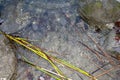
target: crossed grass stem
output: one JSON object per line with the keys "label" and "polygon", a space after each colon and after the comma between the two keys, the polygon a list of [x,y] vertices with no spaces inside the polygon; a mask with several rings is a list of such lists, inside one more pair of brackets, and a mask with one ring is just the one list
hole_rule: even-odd
{"label": "crossed grass stem", "polygon": [[[82,75],[86,75],[86,76],[91,78],[93,80],[98,80],[96,78],[87,72],[71,64],[70,64],[67,62],[61,59],[59,59],[53,56],[49,55],[41,50],[41,49],[35,46],[28,42],[24,39],[23,38],[15,37],[5,33],[2,31],[0,31],[1,33],[2,34],[10,40],[11,40],[19,44],[20,45],[24,46],[25,48],[33,52],[39,56],[40,56],[44,59],[48,61],[50,63],[57,73],[58,74],[64,76],[64,78],[67,78],[65,80],[67,79],[67,80],[71,80],[64,75],[63,74],[61,70],[54,64],[54,61],[58,63],[59,64],[65,65],[66,66],[78,72],[84,74]],[[61,80],[63,80],[65,79],[61,78]]]}

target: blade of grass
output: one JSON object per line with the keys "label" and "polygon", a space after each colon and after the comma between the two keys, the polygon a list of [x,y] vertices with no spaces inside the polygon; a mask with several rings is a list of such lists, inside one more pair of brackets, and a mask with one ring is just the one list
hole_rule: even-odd
{"label": "blade of grass", "polygon": [[83,74],[84,75],[88,76],[88,77],[92,78],[93,76],[87,72],[73,65],[68,62],[61,59],[59,59],[56,57],[49,55],[51,59],[52,60],[58,63],[66,66],[78,72]]}
{"label": "blade of grass", "polygon": [[[65,78],[64,77],[64,76],[58,74],[53,72],[41,67],[36,65],[31,62],[26,58],[22,56],[22,57],[21,61],[26,63],[39,70],[40,71],[41,71],[54,78],[58,80],[62,80],[61,79],[57,77],[57,76]],[[56,75],[56,76],[55,77],[55,75]]]}

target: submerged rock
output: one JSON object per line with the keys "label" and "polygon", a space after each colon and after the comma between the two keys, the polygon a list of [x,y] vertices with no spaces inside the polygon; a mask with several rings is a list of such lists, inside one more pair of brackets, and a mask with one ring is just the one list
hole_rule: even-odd
{"label": "submerged rock", "polygon": [[3,7],[0,13],[1,13],[1,17],[4,21],[4,24],[1,26],[0,27],[2,30],[8,33],[13,33],[18,31],[21,30],[21,29],[26,27],[30,22],[30,18],[31,18],[29,13],[28,12],[23,10],[24,6],[25,8],[24,4],[23,6],[24,2],[19,2],[18,0],[14,0],[10,1],[4,0],[1,4]]}
{"label": "submerged rock", "polygon": [[105,26],[105,24],[112,23],[113,23],[119,19],[120,17],[120,13],[119,15],[120,11],[120,2],[119,2],[115,0],[88,0],[90,1],[84,0],[85,1],[81,0],[80,1],[80,6],[81,6],[79,10],[80,12],[81,17],[90,25],[94,26],[94,27],[96,26],[104,28]]}

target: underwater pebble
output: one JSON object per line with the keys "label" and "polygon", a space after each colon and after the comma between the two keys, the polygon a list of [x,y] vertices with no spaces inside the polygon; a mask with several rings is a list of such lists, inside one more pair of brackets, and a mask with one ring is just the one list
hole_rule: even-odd
{"label": "underwater pebble", "polygon": [[55,80],[57,79],[51,78],[49,79],[51,80]]}
{"label": "underwater pebble", "polygon": [[37,22],[33,22],[32,26],[33,30],[36,30],[34,31],[38,30],[38,27]]}
{"label": "underwater pebble", "polygon": [[38,80],[45,80],[44,77],[40,76]]}
{"label": "underwater pebble", "polygon": [[34,80],[34,77],[32,73],[30,72],[28,72],[27,75],[28,80]]}

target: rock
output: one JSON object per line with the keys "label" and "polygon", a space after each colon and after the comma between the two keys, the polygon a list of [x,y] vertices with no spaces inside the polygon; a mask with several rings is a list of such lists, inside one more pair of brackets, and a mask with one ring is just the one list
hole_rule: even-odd
{"label": "rock", "polygon": [[[4,0],[6,1],[2,4],[4,6],[2,11],[1,12],[1,17],[4,21],[4,24],[0,26],[0,29],[1,27],[3,31],[9,33],[13,33],[18,31],[21,30],[21,29],[26,27],[30,22],[30,18],[31,18],[29,13],[28,12],[24,12],[23,9],[25,7],[24,4],[23,6],[24,2],[20,2],[16,0],[13,0],[13,3],[12,1],[8,1]],[[7,4],[4,4],[5,3]]]}
{"label": "rock", "polygon": [[6,43],[5,44],[4,39],[7,39],[5,37],[0,35],[0,79],[3,78],[5,79],[3,80],[13,80],[16,74],[15,75],[16,69],[16,59],[14,53],[9,44],[10,43]]}
{"label": "rock", "polygon": [[111,23],[117,21],[120,17],[120,13],[119,15],[120,11],[120,6],[119,8],[120,3],[118,1],[114,0],[108,1],[110,0],[88,0],[90,1],[84,0],[85,1],[80,0],[80,6],[81,6],[79,10],[80,12],[81,17],[90,25],[94,26],[94,27],[96,26],[104,28],[105,26],[105,24]]}

